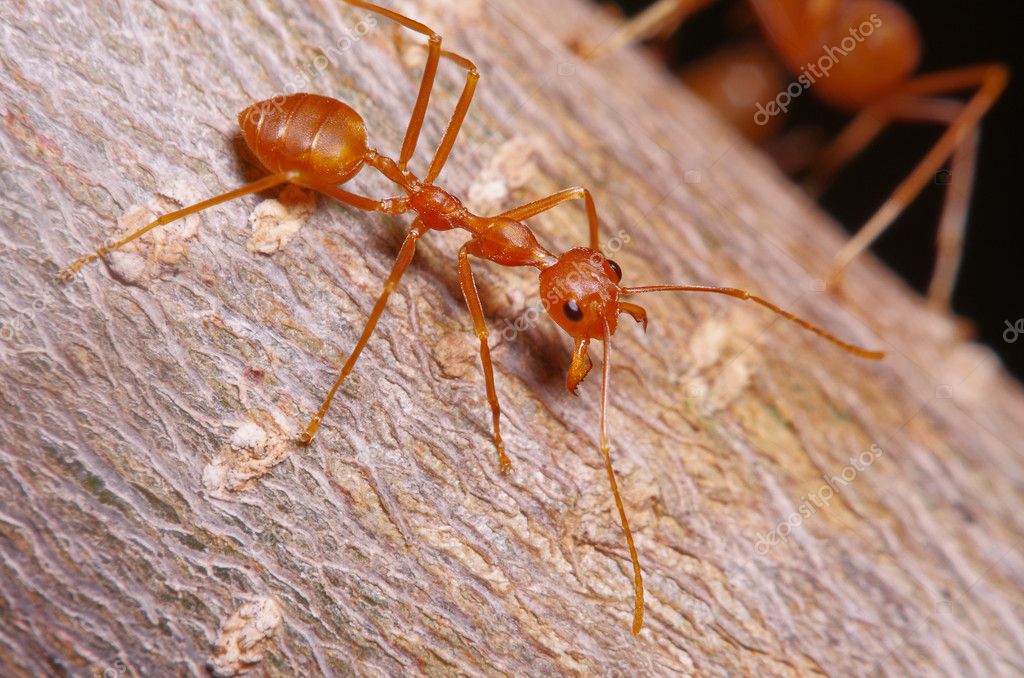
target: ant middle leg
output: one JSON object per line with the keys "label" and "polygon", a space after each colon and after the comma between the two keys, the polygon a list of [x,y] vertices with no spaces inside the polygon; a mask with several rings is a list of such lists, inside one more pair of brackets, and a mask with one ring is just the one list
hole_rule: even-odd
{"label": "ant middle leg", "polygon": [[300,439],[302,443],[307,444],[311,442],[337,391],[351,371],[373,332],[391,294],[397,286],[401,277],[413,259],[418,239],[429,230],[421,220],[417,219],[407,235],[380,296],[377,300],[361,335],[355,347],[344,364],[340,373],[317,414],[313,417]]}
{"label": "ant middle leg", "polygon": [[409,211],[409,201],[407,197],[400,197],[378,200],[355,194],[335,186],[311,186],[309,187],[340,202],[366,211],[373,211],[396,215],[405,213]]}
{"label": "ant middle leg", "polygon": [[599,221],[594,201],[588,189],[580,187],[573,187],[502,213],[498,216],[520,221],[530,218],[570,200],[583,199],[588,218],[590,237],[590,247],[595,250],[600,251]]}
{"label": "ant middle leg", "polygon": [[488,334],[482,306],[476,286],[468,256],[469,256],[467,245],[463,245],[459,251],[459,277],[463,293],[473,320],[475,332],[480,342],[480,351],[485,380],[487,399],[492,411],[492,417],[494,441],[497,450],[499,463],[502,472],[507,473],[511,470],[511,463],[505,451],[500,431],[500,407],[495,388],[492,362],[488,344]]}

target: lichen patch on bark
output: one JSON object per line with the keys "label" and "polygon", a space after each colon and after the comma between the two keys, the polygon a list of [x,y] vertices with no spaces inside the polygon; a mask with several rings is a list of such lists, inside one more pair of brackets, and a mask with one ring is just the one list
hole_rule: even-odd
{"label": "lichen patch on bark", "polygon": [[253,232],[247,243],[247,249],[252,253],[272,254],[284,248],[308,220],[317,206],[316,193],[290,184],[281,193],[278,197],[262,201],[254,210],[248,219]]}

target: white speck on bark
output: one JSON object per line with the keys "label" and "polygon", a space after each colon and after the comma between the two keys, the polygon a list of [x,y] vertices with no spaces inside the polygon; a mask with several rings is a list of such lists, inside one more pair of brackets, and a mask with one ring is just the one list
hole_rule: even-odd
{"label": "white speck on bark", "polygon": [[213,675],[226,678],[237,675],[242,671],[261,661],[268,645],[267,641],[282,623],[282,615],[280,606],[273,598],[267,597],[258,601],[244,605],[224,622],[208,665]]}
{"label": "white speck on bark", "polygon": [[261,448],[267,442],[267,436],[265,431],[256,424],[252,422],[244,424],[238,428],[230,440],[231,446],[236,449],[242,449],[247,448],[254,449]]}

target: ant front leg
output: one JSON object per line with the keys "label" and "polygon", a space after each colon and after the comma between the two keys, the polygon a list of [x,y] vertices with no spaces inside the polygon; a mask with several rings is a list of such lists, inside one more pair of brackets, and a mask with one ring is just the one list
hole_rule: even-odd
{"label": "ant front leg", "polygon": [[527,219],[549,210],[567,201],[583,199],[588,218],[590,237],[590,247],[595,250],[600,251],[599,221],[594,201],[590,193],[586,188],[578,187],[573,187],[502,213],[498,216],[520,221]]}
{"label": "ant front leg", "polygon": [[355,347],[345,363],[339,376],[329,392],[320,410],[312,419],[301,437],[301,442],[307,444],[311,442],[337,391],[351,371],[373,332],[391,294],[414,257],[416,245],[419,238],[429,230],[421,220],[417,219],[408,233],[381,294],[376,302],[364,329]]}
{"label": "ant front leg", "polygon": [[442,37],[426,25],[406,16],[375,4],[361,0],[343,0],[349,4],[388,18],[403,26],[428,37],[428,57],[411,118],[405,136],[399,158],[398,167],[404,171],[414,153],[422,127],[442,52],[441,47]]}
{"label": "ant front leg", "polygon": [[[996,64],[963,68],[922,76],[908,83],[893,95],[891,100],[863,113],[849,126],[850,132],[841,134],[837,142],[849,146],[841,151],[832,150],[832,165],[843,156],[852,156],[874,137],[882,127],[900,114],[901,108],[917,106],[918,111],[923,110],[922,101],[936,107],[949,106],[947,102],[924,98],[974,88],[976,93],[959,110],[941,137],[920,162],[833,260],[830,278],[833,284],[838,284],[844,270],[854,258],[871,245],[896,219],[916,197],[947,160],[954,155],[964,165],[963,154],[956,151],[967,142],[968,146],[982,118],[1000,96],[1008,81],[1008,72],[1005,66]],[[932,283],[937,295],[944,286],[951,285],[949,270],[955,271],[955,266],[949,266],[950,248],[948,247],[941,271],[937,270],[944,278]],[[952,216],[943,218],[945,234],[959,230],[948,225],[961,209],[954,203],[946,202]]]}
{"label": "ant front leg", "polygon": [[484,374],[488,402],[492,411],[494,442],[497,449],[500,469],[507,474],[511,469],[511,463],[505,451],[500,431],[500,407],[495,388],[492,362],[488,345],[488,333],[482,307],[469,260],[468,245],[463,245],[459,251],[459,275],[461,287],[474,323],[474,328],[480,343],[480,351]]}

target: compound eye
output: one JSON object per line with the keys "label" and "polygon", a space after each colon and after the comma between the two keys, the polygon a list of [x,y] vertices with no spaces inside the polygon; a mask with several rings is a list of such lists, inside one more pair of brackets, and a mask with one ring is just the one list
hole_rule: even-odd
{"label": "compound eye", "polygon": [[568,300],[563,306],[563,313],[571,322],[577,322],[583,319],[583,313],[578,304],[575,300]]}
{"label": "compound eye", "polygon": [[618,263],[612,260],[608,259],[607,262],[609,266],[612,270],[615,276],[615,282],[617,283],[621,281],[622,277],[622,272],[621,268]]}

